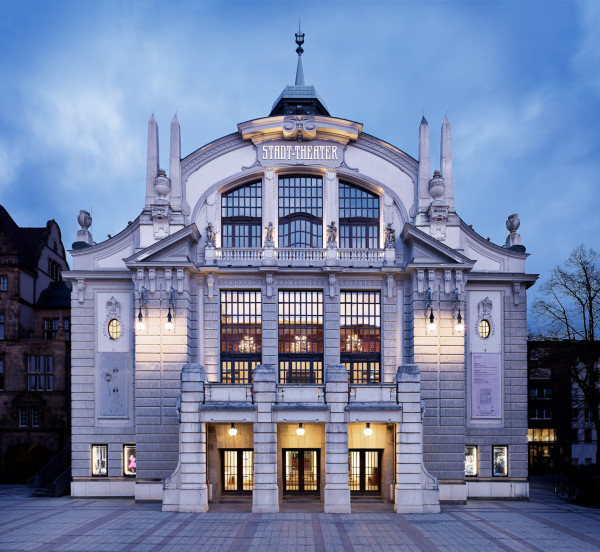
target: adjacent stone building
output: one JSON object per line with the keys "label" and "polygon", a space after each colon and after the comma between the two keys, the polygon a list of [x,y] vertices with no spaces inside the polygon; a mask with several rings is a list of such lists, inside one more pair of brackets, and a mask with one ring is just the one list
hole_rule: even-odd
{"label": "adjacent stone building", "polygon": [[527,497],[527,393],[526,290],[536,279],[526,273],[517,215],[509,217],[507,243],[501,247],[479,236],[458,215],[455,207],[450,122],[442,121],[439,169],[431,172],[428,122],[420,121],[418,159],[363,131],[362,124],[332,116],[314,87],[305,84],[301,58],[304,34],[297,34],[298,65],[295,84],[286,86],[267,116],[238,124],[236,131],[182,157],[178,117],[171,121],[169,171],[159,168],[158,126],[153,115],[149,122],[145,207],[131,225],[104,243],[92,244],[89,218],[83,211],[69,279],[73,284],[73,496],[131,496],[162,501],[165,511],[207,511],[211,502],[232,494],[251,495],[254,512],[275,512],[288,496],[319,496],[325,512],[350,512],[354,496],[374,495],[393,502],[397,512],[434,512],[442,501],[463,501],[470,497]]}
{"label": "adjacent stone building", "polygon": [[61,271],[69,270],[59,228],[54,220],[48,221],[45,227],[37,228],[18,227],[4,207],[0,205],[0,481],[7,483],[23,483],[53,456],[70,444],[69,380],[70,360],[70,290],[61,279]]}

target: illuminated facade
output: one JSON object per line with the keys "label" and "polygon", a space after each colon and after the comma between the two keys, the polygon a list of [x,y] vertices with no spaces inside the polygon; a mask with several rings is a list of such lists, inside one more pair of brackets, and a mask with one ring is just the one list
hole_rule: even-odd
{"label": "illuminated facade", "polygon": [[163,510],[204,511],[228,493],[251,494],[254,512],[275,512],[286,497],[301,494],[320,496],[325,512],[350,512],[354,495],[375,495],[393,503],[397,512],[436,512],[441,501],[463,501],[470,497],[527,497],[527,448],[526,289],[536,279],[526,273],[516,214],[507,223],[510,233],[503,248],[480,237],[461,220],[455,211],[449,121],[442,124],[440,171],[430,172],[428,123],[423,119],[419,132],[419,160],[364,132],[361,124],[332,117],[313,86],[305,86],[300,55],[303,35],[297,35],[299,59],[296,83],[285,88],[268,116],[239,124],[236,131],[182,158],[178,118],[171,122],[169,173],[159,169],[158,128],[154,116],[150,119],[145,206],[139,217],[118,235],[99,245],[93,244],[86,215],[73,252],[74,266],[68,277],[73,281],[73,496],[126,495],[163,502]]}

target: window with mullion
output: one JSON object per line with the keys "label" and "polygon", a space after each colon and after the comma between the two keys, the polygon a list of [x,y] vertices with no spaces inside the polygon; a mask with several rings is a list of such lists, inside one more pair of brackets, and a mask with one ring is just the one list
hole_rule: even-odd
{"label": "window with mullion", "polygon": [[340,344],[341,362],[347,366],[350,383],[378,383],[381,379],[381,293],[377,291],[341,291],[340,296]]}
{"label": "window with mullion", "polygon": [[221,290],[221,382],[226,383],[251,383],[253,368],[261,362],[262,330],[262,307],[260,291],[251,291]]}
{"label": "window with mullion", "polygon": [[339,188],[340,247],[346,249],[379,249],[379,232],[380,220],[379,198],[377,195],[347,183],[340,181]]}
{"label": "window with mullion", "polygon": [[258,181],[253,183],[245,185],[223,194],[221,200],[222,248],[260,248],[262,244],[262,182]]}
{"label": "window with mullion", "polygon": [[287,176],[279,178],[278,187],[279,198],[278,203],[279,229],[278,235],[280,247],[314,248],[321,248],[323,243],[323,189],[321,177],[303,176]]}
{"label": "window with mullion", "polygon": [[281,290],[279,294],[279,323],[278,327],[279,335],[278,342],[280,374],[279,379],[281,383],[307,383],[318,384],[323,382],[323,291],[285,291]]}
{"label": "window with mullion", "polygon": [[29,355],[27,359],[27,386],[29,391],[54,391],[54,374],[53,357],[49,355]]}

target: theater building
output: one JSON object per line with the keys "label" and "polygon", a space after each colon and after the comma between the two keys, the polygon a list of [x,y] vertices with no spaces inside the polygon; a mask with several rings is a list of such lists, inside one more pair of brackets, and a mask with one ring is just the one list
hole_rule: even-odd
{"label": "theater building", "polygon": [[275,512],[288,497],[308,494],[320,498],[325,512],[351,512],[354,497],[373,495],[391,503],[397,512],[437,512],[442,501],[464,501],[470,497],[527,498],[527,401],[526,290],[536,279],[526,273],[517,215],[509,217],[507,242],[501,247],[478,235],[459,216],[455,208],[450,122],[441,125],[441,156],[433,174],[429,150],[429,126],[424,117],[418,130],[418,160],[364,131],[361,123],[333,117],[313,86],[305,85],[301,60],[303,35],[297,35],[298,68],[294,85],[285,86],[268,116],[238,124],[234,132],[182,157],[178,117],[171,120],[169,172],[159,168],[158,125],[153,115],[149,121],[145,206],[135,221],[119,234],[98,245],[92,241],[89,216],[83,211],[73,255],[72,333],[73,497],[123,496],[162,501],[164,510],[202,512],[229,495],[249,495],[254,512]]}

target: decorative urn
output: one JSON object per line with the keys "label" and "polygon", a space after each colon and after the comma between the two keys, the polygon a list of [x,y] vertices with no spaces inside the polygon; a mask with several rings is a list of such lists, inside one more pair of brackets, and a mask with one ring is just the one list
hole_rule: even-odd
{"label": "decorative urn", "polygon": [[516,232],[520,226],[520,220],[517,213],[513,214],[511,214],[508,218],[506,222],[506,227],[509,232],[512,233]]}
{"label": "decorative urn", "polygon": [[156,194],[161,198],[165,198],[170,191],[170,181],[167,177],[164,169],[159,169],[158,174],[155,180],[154,186]]}
{"label": "decorative urn", "polygon": [[439,200],[443,196],[445,189],[445,184],[444,180],[441,176],[440,172],[437,169],[429,183],[429,188],[430,194],[434,200]]}
{"label": "decorative urn", "polygon": [[77,218],[78,222],[82,229],[83,230],[88,230],[89,228],[92,224],[92,218],[89,212],[88,212],[84,210],[80,210],[80,211]]}

